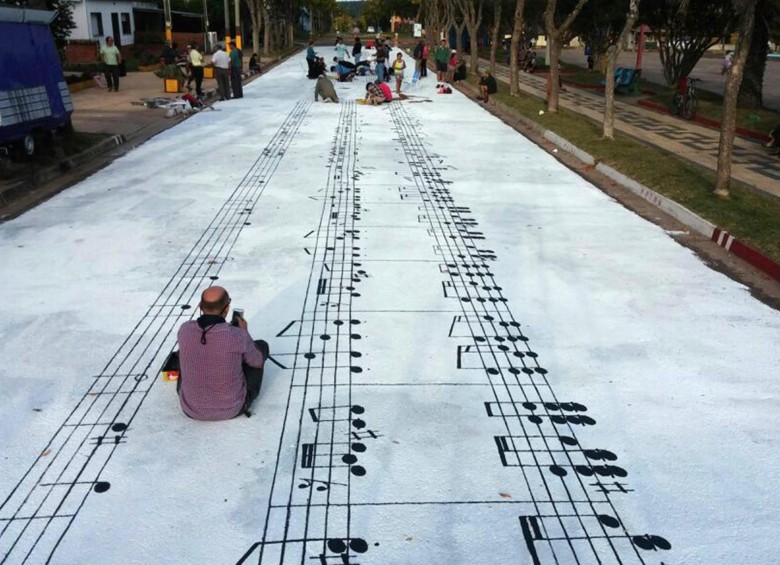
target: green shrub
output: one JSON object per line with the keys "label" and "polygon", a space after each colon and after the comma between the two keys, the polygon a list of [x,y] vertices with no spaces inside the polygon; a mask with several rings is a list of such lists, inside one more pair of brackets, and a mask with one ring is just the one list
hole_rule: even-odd
{"label": "green shrub", "polygon": [[160,78],[165,79],[175,79],[184,80],[185,78],[183,74],[178,66],[174,64],[169,64],[171,65],[166,65],[155,71],[154,70],[154,74]]}

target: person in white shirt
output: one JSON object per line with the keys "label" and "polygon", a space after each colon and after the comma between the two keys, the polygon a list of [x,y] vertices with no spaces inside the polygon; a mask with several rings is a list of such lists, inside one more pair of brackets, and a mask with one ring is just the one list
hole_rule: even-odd
{"label": "person in white shirt", "polygon": [[218,90],[220,96],[220,100],[230,100],[230,59],[228,55],[223,49],[221,45],[217,45],[216,50],[212,56],[211,60],[211,64],[215,69],[215,75],[217,80]]}
{"label": "person in white shirt", "polygon": [[341,37],[338,37],[335,49],[336,49],[336,56],[338,61],[342,61],[349,57],[348,52],[345,46]]}

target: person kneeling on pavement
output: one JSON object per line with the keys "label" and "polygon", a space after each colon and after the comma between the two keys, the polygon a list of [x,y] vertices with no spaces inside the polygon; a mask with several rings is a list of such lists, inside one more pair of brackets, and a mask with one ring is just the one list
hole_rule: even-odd
{"label": "person kneeling on pavement", "polygon": [[263,340],[253,341],[248,331],[247,322],[234,311],[234,325],[227,323],[225,318],[230,308],[231,299],[224,288],[216,286],[206,289],[202,294],[200,305],[201,316],[182,325],[178,332],[180,375],[177,386],[181,408],[188,417],[198,420],[211,421],[231,419],[241,414],[249,415],[249,408],[258,395],[262,382],[264,364],[269,355],[269,345]]}
{"label": "person kneeling on pavement", "polygon": [[335,65],[333,69],[336,73],[339,82],[351,82],[354,77],[355,73],[356,65],[348,61],[342,60],[338,60],[334,57],[333,62],[334,60]]}
{"label": "person kneeling on pavement", "polygon": [[378,85],[377,83],[370,82],[366,84],[366,94],[365,103],[371,105],[379,105],[387,102],[385,95]]}
{"label": "person kneeling on pavement", "polygon": [[317,80],[314,91],[315,97],[315,101],[318,101],[321,95],[324,101],[329,100],[336,103],[340,103],[332,82],[323,73]]}

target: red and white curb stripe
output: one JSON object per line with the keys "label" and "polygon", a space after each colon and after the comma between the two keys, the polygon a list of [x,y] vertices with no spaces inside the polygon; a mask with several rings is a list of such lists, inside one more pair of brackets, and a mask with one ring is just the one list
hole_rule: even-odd
{"label": "red and white curb stripe", "polygon": [[715,242],[720,246],[730,252],[732,244],[735,240],[735,238],[725,231],[715,227],[711,236],[711,240]]}

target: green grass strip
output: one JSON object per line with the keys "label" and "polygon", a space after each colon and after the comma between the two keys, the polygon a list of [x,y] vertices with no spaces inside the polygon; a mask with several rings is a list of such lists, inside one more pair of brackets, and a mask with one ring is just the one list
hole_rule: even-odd
{"label": "green grass strip", "polygon": [[[752,192],[739,183],[732,182],[731,198],[726,200],[717,197],[712,193],[716,176],[656,147],[646,145],[617,132],[614,141],[602,139],[602,126],[580,115],[562,109],[556,114],[547,114],[544,102],[527,94],[509,96],[508,85],[499,82],[499,93],[494,97],[519,114],[536,122],[571,142],[601,162],[614,168],[657,192],[674,200],[777,261],[780,261],[780,201]],[[538,115],[540,110],[545,110],[543,116]]]}

